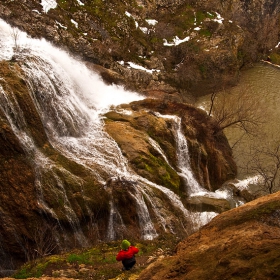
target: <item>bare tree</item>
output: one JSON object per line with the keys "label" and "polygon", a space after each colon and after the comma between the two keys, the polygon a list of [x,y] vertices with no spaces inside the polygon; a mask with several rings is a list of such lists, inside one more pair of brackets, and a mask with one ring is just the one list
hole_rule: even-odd
{"label": "bare tree", "polygon": [[258,174],[261,179],[260,182],[261,186],[260,190],[270,194],[278,190],[280,186],[280,144],[277,142],[273,148],[264,147],[266,148],[258,148],[254,147],[252,156],[250,161],[249,161],[247,166],[248,172]]}
{"label": "bare tree", "polygon": [[219,127],[219,131],[226,129],[226,128],[235,126],[240,128],[242,130],[247,134],[254,135],[257,127],[261,124],[261,117],[256,113],[258,110],[258,104],[257,100],[252,99],[250,95],[249,89],[245,89],[237,93],[233,93],[230,91],[226,91],[224,90],[218,93],[216,92],[211,95],[210,108],[208,114],[217,120]]}
{"label": "bare tree", "polygon": [[24,238],[24,244],[26,257],[28,261],[30,261],[35,260],[35,259],[44,257],[53,253],[57,248],[57,243],[55,237],[56,226],[54,225],[43,224],[41,225],[36,225],[33,232],[32,233],[32,240],[27,239],[29,238]]}

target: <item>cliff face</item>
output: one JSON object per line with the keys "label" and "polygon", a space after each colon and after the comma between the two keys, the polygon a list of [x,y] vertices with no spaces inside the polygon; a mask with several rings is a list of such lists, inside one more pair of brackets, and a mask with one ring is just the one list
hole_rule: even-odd
{"label": "cliff face", "polygon": [[280,277],[279,246],[280,225],[279,222],[279,204],[280,192],[271,195],[263,197],[238,208],[223,213],[214,219],[199,231],[186,239],[178,245],[176,256],[164,259],[153,264],[141,273],[139,279],[143,280],[170,279],[250,279],[276,279]]}
{"label": "cliff face", "polygon": [[108,83],[122,83],[128,88],[137,90],[148,94],[156,90],[161,90],[170,95],[180,96],[181,100],[192,100],[193,95],[204,94],[237,82],[239,69],[261,58],[266,58],[278,42],[279,3],[275,1],[235,1],[231,0],[223,1],[182,1],[116,1],[112,3],[85,1],[57,1],[57,6],[45,11],[38,1],[2,1],[0,5],[0,17],[4,19],[35,37],[44,37],[57,45],[66,47],[72,52],[79,55],[84,59],[100,66],[96,68]]}
{"label": "cliff face", "polygon": [[[63,81],[56,80],[56,76],[48,73],[50,88],[44,88],[44,81],[31,81],[23,74],[30,62],[35,62],[41,59],[27,56],[26,46],[17,45],[17,32],[11,34],[18,55],[10,61],[1,62],[0,73],[1,96],[0,125],[0,174],[1,224],[0,229],[1,255],[8,262],[7,267],[15,262],[34,257],[43,239],[53,244],[52,250],[46,247],[44,254],[76,246],[88,246],[88,241],[120,239],[126,234],[133,238],[154,237],[163,232],[179,234],[190,223],[186,208],[192,208],[186,183],[180,173],[176,134],[179,130],[187,142],[181,148],[190,150],[189,162],[195,179],[209,191],[217,190],[225,181],[235,177],[236,171],[230,148],[224,135],[216,133],[217,125],[205,112],[180,102],[193,100],[196,95],[205,93],[236,81],[240,67],[255,60],[277,43],[277,24],[279,4],[275,2],[199,1],[195,4],[184,1],[115,1],[111,3],[105,1],[60,1],[51,9],[44,10],[39,1],[7,1],[0,2],[0,17],[35,37],[43,37],[81,57],[88,62],[88,67],[100,73],[106,83],[124,84],[128,89],[135,89],[149,96],[159,98],[136,102],[113,109],[104,116],[104,129],[117,144],[112,150],[101,145],[105,159],[109,158],[116,165],[109,171],[100,164],[104,157],[93,156],[77,161],[62,152],[67,137],[71,137],[70,148],[83,137],[78,118],[74,113],[75,107],[67,108],[68,119],[55,109],[51,93],[62,95],[56,101],[66,101],[66,97],[58,90]],[[215,203],[204,200],[205,205],[216,212],[221,212],[231,207],[224,198]],[[55,147],[51,141],[54,137],[50,128],[50,119],[58,124],[58,134],[66,137]],[[133,171],[133,176],[126,178],[115,176],[117,167]],[[48,121],[38,107],[50,112],[51,116]],[[97,139],[83,142],[84,147]],[[87,124],[88,119],[83,118],[82,125]],[[127,208],[127,201],[131,202]]]}
{"label": "cliff face", "polygon": [[[81,124],[73,106],[63,116],[62,107],[56,107],[61,99],[67,105],[68,99],[66,87],[60,92],[61,81],[56,80],[53,89],[44,87],[51,80],[33,80],[27,77],[26,71],[30,68],[30,62],[34,63],[37,58],[26,55],[16,60],[1,62],[0,73],[0,153],[1,157],[0,174],[1,224],[0,228],[1,254],[7,261],[3,267],[35,257],[40,247],[40,254],[58,252],[64,248],[87,246],[101,240],[121,239],[124,235],[128,237],[149,239],[163,233],[186,234],[182,228],[182,223],[191,228],[187,209],[192,207],[192,203],[188,201],[190,182],[184,181],[180,173],[176,133],[180,130],[187,141],[181,148],[186,151],[189,144],[189,158],[190,170],[200,185],[211,191],[218,189],[226,181],[235,177],[236,169],[228,142],[223,134],[215,134],[218,125],[203,111],[192,106],[158,99],[149,99],[119,106],[105,115],[104,128],[119,146],[112,150],[100,137],[104,134],[100,132],[97,139],[85,141],[79,154],[80,160],[71,156],[70,150],[83,136]],[[214,211],[221,212],[231,207],[225,199],[213,199],[203,203]],[[83,163],[83,150],[87,150],[87,142],[100,141],[100,146],[88,148],[93,150],[98,149],[102,156],[92,155]],[[123,177],[116,177],[117,172],[109,164],[98,164],[112,153],[111,161],[116,161],[114,168],[125,168]],[[53,120],[63,143],[68,142],[68,151],[64,153],[63,144],[53,144],[55,131],[50,128]],[[75,115],[75,119],[67,119],[70,113]],[[55,94],[60,98],[54,104]],[[127,167],[122,155],[128,160]],[[51,114],[49,120],[45,113]],[[51,249],[45,244],[52,244]],[[145,204],[143,210],[138,208]],[[57,75],[51,74],[48,79]],[[222,208],[219,203],[226,204]],[[148,222],[150,228],[145,228]]]}

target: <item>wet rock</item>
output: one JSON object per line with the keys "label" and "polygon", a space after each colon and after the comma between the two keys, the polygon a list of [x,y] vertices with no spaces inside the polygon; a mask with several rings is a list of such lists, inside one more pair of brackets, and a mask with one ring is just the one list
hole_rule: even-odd
{"label": "wet rock", "polygon": [[191,208],[193,207],[195,210],[199,205],[199,209],[200,207],[202,211],[213,211],[219,213],[221,213],[230,209],[231,209],[231,207],[230,203],[227,199],[223,198],[218,198],[209,196],[208,198],[207,194],[204,196],[191,196],[191,197],[187,199],[187,201]]}

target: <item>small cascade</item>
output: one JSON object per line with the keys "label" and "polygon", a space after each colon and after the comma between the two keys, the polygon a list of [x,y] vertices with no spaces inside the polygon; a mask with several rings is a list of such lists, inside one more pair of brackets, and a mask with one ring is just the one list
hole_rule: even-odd
{"label": "small cascade", "polygon": [[181,118],[177,117],[174,118],[175,122],[174,127],[175,133],[175,137],[177,146],[178,166],[179,170],[182,171],[178,174],[183,177],[186,182],[186,185],[190,187],[189,192],[191,194],[206,190],[202,188],[194,177],[192,170],[191,170],[189,154],[187,141],[182,131],[181,124]]}
{"label": "small cascade", "polygon": [[157,116],[163,118],[171,119],[173,122],[173,130],[174,136],[176,140],[177,152],[177,156],[178,160],[177,167],[179,171],[179,173],[178,173],[183,179],[187,188],[187,191],[190,195],[196,193],[206,191],[203,187],[201,187],[197,181],[194,176],[190,165],[190,161],[188,147],[187,139],[185,137],[182,131],[181,124],[181,120],[182,119],[177,116],[173,115],[162,115],[158,113],[156,113]]}
{"label": "small cascade", "polygon": [[161,155],[169,166],[173,169],[173,168],[169,162],[166,156],[160,146],[156,141],[149,137],[149,142],[155,150],[159,152],[160,155],[161,153]]}
{"label": "small cascade", "polygon": [[146,240],[152,240],[156,237],[158,236],[158,235],[151,220],[149,212],[146,204],[144,200],[142,192],[141,192],[137,187],[134,189],[135,193],[130,192],[130,195],[135,199],[139,221],[139,225],[142,233],[142,238]]}
{"label": "small cascade", "polygon": [[189,212],[185,207],[179,197],[179,196],[174,193],[174,192],[167,188],[156,184],[151,182],[144,178],[140,177],[135,177],[135,180],[138,180],[144,184],[144,186],[149,187],[149,186],[156,189],[161,191],[162,193],[166,195],[166,196],[171,202],[174,206],[180,210],[185,217],[187,217],[189,216]]}
{"label": "small cascade", "polygon": [[110,213],[108,226],[107,235],[107,240],[111,241],[114,240],[119,239],[123,239],[124,234],[120,234],[120,233],[124,233],[126,228],[124,224],[121,216],[119,212],[115,206],[113,201],[111,199],[110,204]]}
{"label": "small cascade", "polygon": [[[165,233],[166,231],[167,233],[168,222],[167,220],[168,214],[162,206],[162,202],[161,201],[157,201],[157,199],[154,195],[152,191],[144,187],[141,190],[143,194],[150,204],[151,205],[154,212],[158,221]],[[170,226],[170,232],[174,233],[173,232],[172,228]],[[165,213],[162,213],[163,212]]]}

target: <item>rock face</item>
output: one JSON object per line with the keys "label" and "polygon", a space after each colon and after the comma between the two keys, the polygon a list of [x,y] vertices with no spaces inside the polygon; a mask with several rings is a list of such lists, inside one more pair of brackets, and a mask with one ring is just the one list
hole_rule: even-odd
{"label": "rock face", "polygon": [[167,94],[179,95],[181,99],[191,101],[194,96],[212,92],[220,88],[233,84],[237,81],[240,68],[262,58],[266,58],[279,41],[278,36],[279,2],[275,0],[271,1],[262,1],[249,0],[243,1],[229,0],[223,1],[213,0],[209,1],[199,0],[194,3],[186,0],[174,1],[116,1],[112,3],[86,1],[57,1],[57,5],[51,9],[43,11],[43,7],[36,1],[11,1],[5,0],[0,3],[0,17],[35,37],[43,37],[60,46],[66,47],[72,52],[90,62],[97,64],[103,79],[109,83],[122,83],[128,88],[150,94],[158,90]]}
{"label": "rock face", "polygon": [[[222,133],[216,134],[217,125],[205,112],[190,105],[154,99],[147,99],[145,100],[132,103],[128,106],[124,105],[119,108],[119,112],[110,112],[106,114],[107,118],[112,121],[106,122],[106,129],[110,135],[114,138],[128,159],[135,171],[145,177],[159,184],[166,184],[176,190],[181,185],[179,177],[174,171],[178,165],[178,158],[174,136],[174,121],[170,118],[161,118],[157,113],[168,116],[178,116],[182,119],[181,123],[185,136],[188,140],[191,167],[200,185],[213,192],[223,184],[226,180],[234,178],[236,173],[236,166],[233,160],[231,151],[228,147],[228,143],[225,137]],[[148,142],[148,136],[156,141],[164,152],[171,166],[161,165],[158,161],[161,156]],[[147,172],[148,167],[155,171],[154,175]],[[125,113],[130,110],[131,114]]]}
{"label": "rock face", "polygon": [[[179,130],[186,141],[181,148],[189,153],[184,155],[190,171],[201,186],[210,191],[216,190],[226,181],[235,177],[236,169],[228,143],[223,133],[217,133],[217,124],[203,111],[192,106],[172,101],[156,99],[147,99],[120,106],[104,115],[104,128],[117,144],[112,161],[122,160],[123,155],[129,163],[122,162],[127,170],[124,177],[115,177],[116,172],[105,166],[101,169],[94,157],[89,166],[64,152],[62,144],[54,144],[54,133],[50,122],[54,121],[64,142],[71,138],[69,149],[83,136],[81,123],[77,126],[80,117],[76,114],[74,123],[67,112],[63,114],[63,107],[56,107],[53,102],[57,93],[63,104],[68,101],[67,90],[57,79],[52,91],[51,87],[43,88],[50,82],[49,78],[57,75],[51,75],[32,80],[26,73],[37,59],[28,55],[14,60],[1,62],[0,73],[0,153],[1,157],[0,174],[1,223],[0,227],[1,257],[8,261],[3,266],[8,267],[34,257],[56,252],[67,248],[87,246],[101,240],[121,239],[125,236],[148,239],[163,233],[181,234],[182,230],[182,223],[190,227],[188,208],[196,204],[188,202],[189,191],[192,184],[181,177],[176,134]],[[97,149],[101,150],[106,158],[109,147],[103,147],[101,142]],[[74,116],[76,112],[73,105],[71,112]],[[49,120],[45,112],[50,113]],[[86,149],[86,141],[82,148]],[[42,101],[43,109],[39,106]],[[212,204],[208,201],[203,204]],[[215,202],[217,205],[223,201]]]}
{"label": "rock face", "polygon": [[280,276],[280,263],[279,259],[280,231],[279,215],[280,199],[280,192],[260,198],[235,209],[226,212],[213,219],[209,224],[205,226],[199,231],[186,239],[178,245],[176,255],[162,260],[155,263],[141,273],[138,279],[144,280],[169,279],[220,279],[278,279]]}
{"label": "rock face", "polygon": [[[11,62],[1,62],[0,75],[2,79],[0,83],[1,98],[0,119],[0,132],[1,160],[0,171],[1,177],[0,182],[1,190],[0,194],[1,204],[0,210],[1,214],[0,239],[1,245],[0,255],[5,260],[2,267],[12,267],[23,260],[31,258],[39,247],[43,248],[48,243],[58,250],[59,246],[69,246],[71,242],[71,234],[68,236],[69,240],[63,245],[62,243],[58,246],[54,246],[54,239],[62,232],[66,233],[72,226],[67,211],[61,206],[66,204],[65,197],[69,202],[78,220],[90,221],[95,209],[108,214],[108,193],[100,191],[100,184],[80,165],[68,159],[52,147],[47,137],[39,114],[29,94],[29,90],[26,81],[21,77],[22,73],[19,64]],[[37,149],[36,151],[26,151],[21,142],[21,137],[28,137],[23,133],[16,135],[7,116],[15,119],[18,130],[27,129]],[[56,164],[53,169],[39,174],[38,163],[33,164],[35,160],[34,153],[38,152]],[[103,215],[99,230],[106,230],[106,221]],[[82,185],[73,179],[77,175],[84,181]],[[39,239],[46,240],[45,245],[39,245]],[[63,193],[62,186],[68,186],[67,193]],[[88,210],[89,206],[94,211],[90,214]],[[59,229],[55,226],[58,220],[60,224]],[[13,104],[7,102],[11,97]],[[62,171],[61,166],[63,166],[67,172]],[[90,232],[94,232],[94,228],[91,228]],[[94,199],[97,195],[98,200]],[[10,117],[7,112],[11,113]]]}

